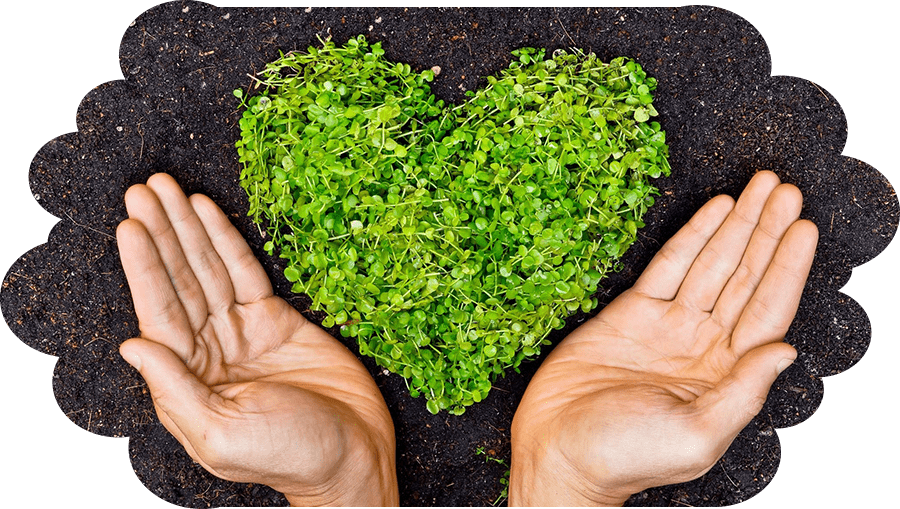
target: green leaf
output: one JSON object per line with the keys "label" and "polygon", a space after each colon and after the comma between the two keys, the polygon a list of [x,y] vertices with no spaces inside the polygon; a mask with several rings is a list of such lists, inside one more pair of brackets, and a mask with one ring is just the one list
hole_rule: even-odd
{"label": "green leaf", "polygon": [[636,109],[634,113],[634,117],[635,121],[640,122],[644,122],[648,121],[650,117],[649,112],[646,108],[641,107]]}
{"label": "green leaf", "polygon": [[300,276],[300,271],[293,266],[288,266],[284,271],[285,277],[288,281],[293,282],[299,280]]}

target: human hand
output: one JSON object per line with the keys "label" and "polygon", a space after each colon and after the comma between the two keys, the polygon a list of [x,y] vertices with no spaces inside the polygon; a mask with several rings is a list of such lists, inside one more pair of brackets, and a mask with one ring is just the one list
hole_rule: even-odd
{"label": "human hand", "polygon": [[390,415],[376,384],[358,359],[345,347],[274,294],[269,279],[240,234],[211,200],[199,194],[187,198],[172,177],[157,173],[144,185],[131,186],[125,197],[129,218],[118,225],[117,236],[122,262],[131,290],[142,336],[123,342],[119,352],[147,381],[160,420],[198,463],[213,474],[226,480],[266,484],[285,494],[292,505],[397,505],[398,497],[395,463],[395,435]]}
{"label": "human hand", "polygon": [[818,231],[810,221],[798,220],[803,198],[796,187],[781,183],[773,172],[760,172],[754,176],[736,203],[728,196],[718,196],[706,204],[657,254],[635,284],[561,342],[545,360],[527,388],[512,425],[511,505],[621,505],[630,495],[651,487],[688,481],[707,472],[725,452],[735,437],[761,409],[773,381],[796,358],[796,351],[782,340],[795,314],[817,244]]}

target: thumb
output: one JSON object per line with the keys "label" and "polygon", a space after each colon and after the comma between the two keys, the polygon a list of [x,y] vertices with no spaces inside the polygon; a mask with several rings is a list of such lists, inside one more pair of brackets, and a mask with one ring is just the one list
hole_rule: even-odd
{"label": "thumb", "polygon": [[146,382],[158,410],[165,413],[168,418],[189,441],[201,434],[210,410],[209,404],[212,393],[209,387],[201,382],[187,367],[178,355],[164,345],[144,338],[132,338],[120,345],[120,353],[125,360],[139,371]]}
{"label": "thumb", "polygon": [[699,397],[695,402],[704,415],[711,429],[715,429],[721,432],[723,437],[728,437],[728,444],[759,412],[762,408],[772,384],[780,373],[790,365],[796,357],[797,353],[793,347],[780,341],[760,346],[750,351],[738,360],[731,373],[720,381],[716,387]]}

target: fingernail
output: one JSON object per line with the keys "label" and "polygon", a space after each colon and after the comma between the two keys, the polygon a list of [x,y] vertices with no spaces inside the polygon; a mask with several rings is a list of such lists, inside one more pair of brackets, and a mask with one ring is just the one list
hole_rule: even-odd
{"label": "fingernail", "polygon": [[787,358],[783,358],[778,364],[776,368],[779,374],[781,373],[788,367],[793,363],[794,359]]}
{"label": "fingernail", "polygon": [[140,371],[141,367],[141,361],[140,357],[133,353],[124,353],[123,351],[122,355],[123,359],[127,362],[133,367],[139,371]]}

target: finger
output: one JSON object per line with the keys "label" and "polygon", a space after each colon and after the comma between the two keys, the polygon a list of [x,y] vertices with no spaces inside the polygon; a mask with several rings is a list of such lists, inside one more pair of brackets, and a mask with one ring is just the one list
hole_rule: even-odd
{"label": "finger", "polygon": [[193,353],[193,333],[190,322],[153,241],[141,222],[132,219],[121,222],[117,229],[117,240],[122,264],[131,292],[142,335],[159,342],[176,353],[183,360],[189,359]]}
{"label": "finger", "polygon": [[802,194],[794,185],[782,184],[773,191],[763,210],[759,224],[753,233],[740,264],[726,285],[713,310],[713,319],[727,330],[733,330],[743,310],[749,302],[776,253],[777,248],[788,229],[799,217],[802,205]]}
{"label": "finger", "polygon": [[703,424],[703,429],[717,440],[716,448],[723,454],[733,439],[759,412],[762,408],[772,384],[780,373],[792,363],[797,354],[794,348],[782,341],[762,346],[749,352],[738,360],[730,374],[724,378],[711,390],[703,394],[692,403],[700,413]]}
{"label": "finger", "polygon": [[205,298],[201,287],[189,265],[181,245],[161,203],[152,189],[144,185],[136,185],[129,188],[125,196],[126,207],[130,218],[138,220],[144,225],[152,240],[189,321],[193,332],[199,331],[208,316]]}
{"label": "finger", "polygon": [[792,224],[779,245],[772,261],[750,301],[742,313],[732,335],[732,347],[738,355],[769,342],[781,340],[786,333],[796,313],[814,256],[818,239],[818,230],[814,224],[806,220],[799,220]]}
{"label": "finger", "polygon": [[194,449],[193,444],[200,443],[209,418],[212,413],[211,406],[214,395],[209,388],[190,372],[183,361],[171,350],[159,343],[142,338],[132,338],[120,345],[120,353],[125,360],[139,371],[146,382],[149,389],[161,421],[186,448]]}
{"label": "finger", "polygon": [[160,173],[150,177],[147,184],[157,195],[177,236],[189,265],[198,281],[205,297],[209,314],[214,314],[230,307],[234,302],[234,292],[228,272],[212,245],[205,229],[187,198],[179,186],[171,176]]}
{"label": "finger", "polygon": [[680,229],[657,253],[634,285],[634,290],[652,298],[670,300],[674,298],[694,260],[722,224],[734,206],[734,199],[723,195],[715,197],[698,210],[685,226]]}
{"label": "finger", "polygon": [[772,172],[764,171],[756,174],[742,193],[728,217],[697,257],[687,274],[676,298],[683,304],[706,311],[712,310],[720,294],[740,262],[752,234],[757,225],[766,201],[771,193],[780,182],[777,176]]}
{"label": "finger", "polygon": [[260,263],[255,257],[244,239],[218,206],[210,199],[203,195],[195,194],[188,199],[206,230],[212,244],[225,266],[230,276],[234,290],[235,299],[238,303],[245,304],[259,300],[273,295],[272,287],[268,277]]}

